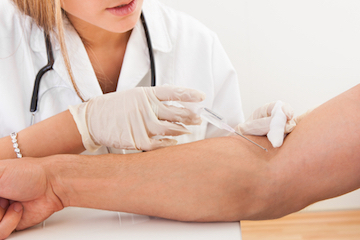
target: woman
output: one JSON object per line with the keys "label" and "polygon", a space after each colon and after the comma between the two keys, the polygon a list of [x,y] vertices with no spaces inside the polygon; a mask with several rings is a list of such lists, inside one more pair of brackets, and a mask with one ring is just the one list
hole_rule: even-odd
{"label": "woman", "polygon": [[[99,154],[115,151],[104,146],[125,149],[139,149],[148,150],[175,144],[174,140],[154,141],[152,137],[159,135],[177,136],[189,132],[181,126],[167,123],[181,122],[185,124],[199,124],[199,120],[189,111],[172,107],[167,108],[158,100],[200,101],[204,98],[203,94],[188,88],[200,90],[206,94],[206,98],[202,104],[225,116],[231,126],[243,121],[243,116],[236,74],[218,40],[214,34],[194,19],[164,6],[155,0],[122,0],[109,2],[99,1],[61,0],[47,1],[15,1],[5,0],[0,3],[1,26],[0,91],[0,133],[1,159],[17,157],[11,144],[10,133],[21,131],[12,139],[19,144],[15,149],[25,156],[44,156],[59,153],[81,153],[86,148]],[[53,69],[43,76],[40,86],[38,111],[34,118],[37,124],[29,128],[32,116],[29,110],[34,82],[37,72],[48,62],[44,34],[50,35],[54,57]],[[157,85],[181,86],[186,88],[168,87],[140,90],[134,88],[141,86],[150,86],[149,56],[145,34],[140,18],[142,10],[145,17],[151,36],[156,64]],[[223,131],[203,123],[199,126],[189,126],[190,133],[176,138],[180,142],[190,142],[208,137],[224,135]],[[138,113],[139,122],[123,118],[134,112]],[[125,111],[123,106],[133,105],[138,107]],[[137,106],[139,97],[145,100]],[[69,105],[73,106],[70,114],[67,110]],[[116,90],[116,94],[102,95]],[[79,130],[83,142],[76,134]],[[90,105],[80,102],[89,100]],[[154,133],[148,129],[157,129]],[[141,142],[146,137],[146,143]]]}

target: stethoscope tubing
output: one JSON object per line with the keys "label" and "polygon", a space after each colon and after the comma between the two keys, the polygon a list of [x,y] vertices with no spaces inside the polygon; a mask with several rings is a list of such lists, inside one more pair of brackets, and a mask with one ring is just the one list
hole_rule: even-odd
{"label": "stethoscope tubing", "polygon": [[151,86],[156,86],[156,76],[155,61],[154,57],[152,44],[150,34],[146,21],[145,17],[143,13],[141,13],[140,19],[141,19],[145,34],[147,42],[149,55],[150,60],[151,76]]}
{"label": "stethoscope tubing", "polygon": [[[46,46],[47,58],[48,62],[44,67],[40,69],[36,76],[34,84],[33,92],[31,100],[30,109],[30,111],[33,115],[37,112],[38,108],[40,83],[42,78],[47,71],[53,70],[54,60],[53,51],[51,42],[49,34],[44,33],[45,42]],[[156,86],[156,73],[155,62],[149,29],[146,22],[143,12],[141,12],[141,16],[140,17],[144,30],[147,42],[148,49],[149,53],[150,62],[151,76],[151,85],[152,87]]]}
{"label": "stethoscope tubing", "polygon": [[47,51],[47,55],[48,63],[44,67],[39,70],[35,79],[34,86],[31,103],[30,108],[30,112],[34,114],[37,110],[38,100],[38,95],[40,87],[40,83],[43,76],[48,71],[53,69],[54,59],[52,48],[52,46],[49,34],[44,33],[46,47]]}

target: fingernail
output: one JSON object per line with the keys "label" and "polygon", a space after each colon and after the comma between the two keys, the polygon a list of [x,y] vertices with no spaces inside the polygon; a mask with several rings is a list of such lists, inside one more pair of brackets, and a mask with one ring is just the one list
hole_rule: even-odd
{"label": "fingernail", "polygon": [[13,207],[16,212],[20,213],[23,209],[23,208],[22,204],[18,203],[14,203],[14,206]]}
{"label": "fingernail", "polygon": [[7,204],[8,204],[7,200],[6,200],[2,198],[0,198],[0,206],[1,208],[6,209],[7,208]]}

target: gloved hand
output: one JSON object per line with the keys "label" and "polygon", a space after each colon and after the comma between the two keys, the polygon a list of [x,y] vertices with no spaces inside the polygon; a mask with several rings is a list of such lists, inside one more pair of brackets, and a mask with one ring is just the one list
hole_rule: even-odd
{"label": "gloved hand", "polygon": [[203,101],[206,95],[196,90],[167,85],[155,87],[140,87],[125,91],[106,94],[101,96],[95,97],[84,103],[74,106],[70,106],[69,109],[76,123],[81,136],[85,148],[90,151],[95,151],[102,145],[122,149],[151,150],[168,146],[174,145],[178,142],[173,139],[152,139],[153,136],[176,136],[190,133],[187,129],[176,122],[178,122],[188,125],[196,125],[201,123],[201,118],[187,109],[165,105],[160,101],[173,101],[196,102]]}
{"label": "gloved hand", "polygon": [[284,137],[294,129],[295,127],[311,110],[310,110],[304,114],[294,118],[294,112],[292,108],[289,104],[280,101],[269,103],[255,110],[253,114],[243,123],[241,123],[234,129],[244,135],[256,135],[260,136],[267,135],[268,139],[274,147],[280,147],[283,143]]}

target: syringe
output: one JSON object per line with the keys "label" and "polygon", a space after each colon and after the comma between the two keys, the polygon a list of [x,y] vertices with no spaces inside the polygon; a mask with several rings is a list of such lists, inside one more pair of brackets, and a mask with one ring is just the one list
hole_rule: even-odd
{"label": "syringe", "polygon": [[267,149],[258,144],[239,133],[233,128],[225,122],[224,118],[220,116],[220,115],[209,109],[200,105],[195,103],[191,103],[181,102],[182,105],[193,112],[199,115],[202,119],[207,121],[220,129],[223,129],[236,134],[266,151],[268,151]]}

